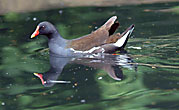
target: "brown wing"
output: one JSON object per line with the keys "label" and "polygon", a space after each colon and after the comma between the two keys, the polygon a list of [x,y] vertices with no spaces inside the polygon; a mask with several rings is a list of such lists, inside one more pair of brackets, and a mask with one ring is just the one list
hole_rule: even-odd
{"label": "brown wing", "polygon": [[99,46],[105,43],[105,42],[109,37],[109,36],[113,34],[117,28],[118,28],[119,24],[118,22],[114,23],[117,18],[118,17],[114,16],[110,18],[105,24],[95,31],[90,34],[87,35],[73,40],[71,40],[67,47],[68,48],[72,48],[76,50],[80,50],[83,51],[88,50],[96,46]]}

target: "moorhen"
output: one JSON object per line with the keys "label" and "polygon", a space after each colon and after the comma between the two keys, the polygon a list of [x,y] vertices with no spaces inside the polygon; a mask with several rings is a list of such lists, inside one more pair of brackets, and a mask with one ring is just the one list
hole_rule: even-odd
{"label": "moorhen", "polygon": [[119,22],[115,22],[117,18],[117,16],[114,16],[110,18],[105,24],[95,31],[87,35],[83,36],[82,37],[70,40],[65,40],[67,39],[62,38],[58,31],[53,24],[50,23],[46,21],[39,23],[35,31],[31,36],[32,39],[38,35],[44,35],[48,37],[48,44],[50,52],[54,54],[65,56],[73,56],[81,54],[85,54],[104,53],[111,53],[115,52],[115,51],[125,47],[126,43],[134,28],[134,26],[133,24],[122,33],[123,34],[118,33],[114,34],[119,25]]}

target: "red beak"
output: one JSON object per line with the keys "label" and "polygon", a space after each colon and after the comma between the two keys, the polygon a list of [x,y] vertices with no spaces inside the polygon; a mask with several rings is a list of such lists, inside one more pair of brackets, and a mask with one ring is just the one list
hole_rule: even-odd
{"label": "red beak", "polygon": [[39,73],[34,73],[34,75],[38,77],[38,79],[39,77],[42,83],[43,86],[45,82],[44,83],[43,75]]}
{"label": "red beak", "polygon": [[33,38],[37,36],[38,34],[39,36],[39,26],[37,26],[36,30],[34,32],[31,36],[31,38]]}

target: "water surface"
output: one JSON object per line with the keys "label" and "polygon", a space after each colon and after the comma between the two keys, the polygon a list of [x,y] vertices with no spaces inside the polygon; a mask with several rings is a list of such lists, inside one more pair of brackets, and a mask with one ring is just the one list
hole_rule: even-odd
{"label": "water surface", "polygon": [[[39,110],[50,110],[63,109],[67,110],[76,109],[88,110],[103,109],[115,109],[127,110],[132,109],[141,110],[156,109],[154,110],[169,109],[179,109],[179,52],[178,48],[179,36],[178,30],[179,24],[179,15],[176,7],[179,3],[162,3],[160,4],[140,5],[132,6],[110,7],[89,7],[69,8],[45,11],[30,13],[21,13],[23,14],[11,13],[1,16],[0,17],[0,72],[1,75],[0,80],[0,107],[4,110],[30,110],[34,109]],[[50,87],[44,87],[41,82],[33,73],[36,72],[45,74],[51,70],[48,52],[43,50],[47,47],[47,37],[40,36],[35,39],[30,39],[30,36],[39,22],[44,20],[52,22],[58,29],[63,37],[67,39],[72,39],[89,33],[100,27],[105,21],[113,15],[117,15],[120,25],[118,32],[123,32],[126,28],[132,24],[135,24],[135,30],[128,42],[126,46],[127,53],[120,54],[112,57],[101,60],[91,59],[85,60],[85,64],[79,59],[75,62],[65,64],[63,69],[61,69],[60,76],[56,80],[62,80],[71,81],[71,84],[55,84]],[[107,67],[115,67],[116,71],[120,73],[119,78],[122,74],[122,80],[114,80],[103,67],[97,67],[100,65],[107,65]],[[131,63],[127,67],[121,62],[121,58],[115,56],[119,56],[121,55],[128,56],[127,60],[132,61],[124,64]],[[98,64],[98,66],[94,65],[95,60]],[[117,61],[122,65],[116,64]],[[176,8],[175,11],[171,9]]]}

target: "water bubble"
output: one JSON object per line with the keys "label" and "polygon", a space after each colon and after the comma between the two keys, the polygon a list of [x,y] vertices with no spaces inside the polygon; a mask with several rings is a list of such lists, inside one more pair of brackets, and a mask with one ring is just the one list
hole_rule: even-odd
{"label": "water bubble", "polygon": [[84,99],[83,99],[79,102],[84,103],[87,101]]}
{"label": "water bubble", "polygon": [[63,10],[59,10],[59,14],[62,14],[63,12]]}
{"label": "water bubble", "polygon": [[53,94],[54,92],[55,91],[50,91],[50,94]]}
{"label": "water bubble", "polygon": [[3,102],[0,104],[4,106],[5,104],[5,102]]}
{"label": "water bubble", "polygon": [[74,86],[78,86],[78,83],[74,83]]}
{"label": "water bubble", "polygon": [[33,21],[36,21],[38,19],[35,17],[34,16]]}
{"label": "water bubble", "polygon": [[102,78],[103,77],[98,77],[98,80],[101,80]]}

